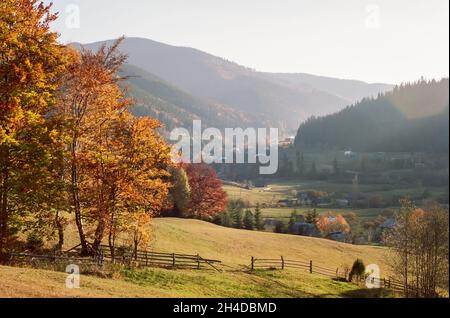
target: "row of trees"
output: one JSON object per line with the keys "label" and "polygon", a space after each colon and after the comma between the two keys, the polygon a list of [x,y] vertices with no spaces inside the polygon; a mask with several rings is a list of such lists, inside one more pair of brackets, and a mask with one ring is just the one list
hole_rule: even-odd
{"label": "row of trees", "polygon": [[76,225],[83,256],[97,253],[102,242],[107,238],[113,257],[117,240],[121,233],[127,233],[134,249],[150,240],[149,225],[151,218],[170,206],[191,216],[211,218],[225,207],[226,196],[214,171],[205,165],[174,165],[171,159],[170,148],[158,132],[162,124],[151,118],[137,118],[132,115],[130,108],[133,102],[119,84],[125,79],[118,74],[127,57],[119,52],[120,39],[110,47],[103,46],[96,52],[86,50],[76,51],[57,42],[58,35],[50,31],[50,24],[58,17],[51,13],[51,5],[47,6],[35,0],[5,0],[0,3],[0,238],[0,254],[6,254],[17,242],[17,234],[32,233],[39,237],[53,237],[57,232],[59,240],[55,250],[60,251],[64,243],[64,227],[72,219]]}
{"label": "row of trees", "polygon": [[257,204],[253,211],[249,208],[247,204],[241,200],[229,200],[226,210],[216,215],[213,221],[217,224],[228,227],[231,227],[239,229],[256,230],[264,231],[264,221],[261,210],[259,204]]}
{"label": "row of trees", "polygon": [[448,211],[435,203],[425,210],[416,207],[409,201],[403,199],[401,210],[396,219],[396,226],[385,234],[385,240],[386,244],[391,247],[392,257],[390,258],[392,263],[393,269],[397,277],[401,279],[405,287],[405,292],[407,297],[437,297],[440,288],[448,291],[449,285],[449,218]]}

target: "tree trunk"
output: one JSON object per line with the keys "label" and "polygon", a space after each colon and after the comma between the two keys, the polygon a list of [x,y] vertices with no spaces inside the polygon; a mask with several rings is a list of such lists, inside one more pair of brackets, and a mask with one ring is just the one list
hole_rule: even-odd
{"label": "tree trunk", "polygon": [[94,241],[92,245],[92,249],[97,252],[98,251],[99,251],[101,243],[103,239],[104,234],[106,227],[106,222],[104,217],[103,216],[100,218],[95,232],[95,236]]}
{"label": "tree trunk", "polygon": [[7,252],[8,231],[9,213],[8,209],[9,173],[9,149],[2,148],[4,149],[0,149],[1,153],[0,161],[3,167],[0,173],[0,211],[0,261],[6,256]]}
{"label": "tree trunk", "polygon": [[78,168],[76,160],[76,135],[72,142],[71,156],[72,154],[71,163],[71,187],[73,203],[75,216],[75,220],[79,235],[81,247],[81,256],[89,255],[90,253],[86,238],[83,227],[81,212],[81,208],[80,201],[78,183]]}
{"label": "tree trunk", "polygon": [[136,237],[134,240],[134,252],[133,250],[134,256],[134,260],[137,261],[138,247],[139,245],[139,241]]}
{"label": "tree trunk", "polygon": [[56,252],[60,254],[62,251],[62,250],[64,243],[64,227],[61,221],[61,219],[59,215],[59,211],[57,211],[56,214],[55,220],[55,224],[57,228],[58,232],[58,242],[55,249],[56,249]]}
{"label": "tree trunk", "polygon": [[111,262],[114,263],[115,263],[115,226],[114,222],[115,222],[114,218],[114,214],[112,214],[110,222],[110,226],[108,238],[108,242],[110,250],[111,256]]}

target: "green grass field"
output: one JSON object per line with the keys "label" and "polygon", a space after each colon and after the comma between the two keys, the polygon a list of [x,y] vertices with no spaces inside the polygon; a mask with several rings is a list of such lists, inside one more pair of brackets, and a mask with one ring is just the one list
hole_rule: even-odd
{"label": "green grass field", "polygon": [[[198,254],[204,257],[222,260],[222,272],[213,271],[175,270],[151,268],[143,269],[120,269],[113,277],[103,278],[82,274],[80,289],[66,289],[65,284],[66,273],[0,266],[0,297],[357,297],[380,296],[355,284],[335,281],[329,277],[309,273],[303,270],[282,270],[249,271],[250,257],[267,258],[277,258],[281,255],[294,260],[313,261],[315,265],[330,268],[337,268],[346,264],[351,265],[356,258],[361,258],[368,264],[373,263],[379,265],[383,276],[389,276],[389,267],[386,261],[388,252],[385,248],[366,246],[357,246],[320,239],[273,233],[231,229],[196,220],[169,218],[159,218],[154,220],[153,228],[155,239],[150,249],[157,251]],[[65,248],[69,248],[76,244],[76,234],[71,224],[66,239]]]}
{"label": "green grass field", "polygon": [[247,202],[251,205],[256,205],[256,203],[263,204],[276,204],[280,200],[295,196],[295,187],[288,184],[271,184],[264,188],[245,189],[233,186],[227,185],[223,187],[227,193],[229,198],[234,200],[241,199]]}
{"label": "green grass field", "polygon": [[111,297],[118,298],[196,298],[200,297],[221,298],[243,298],[247,297],[262,298],[295,297],[295,298],[318,297],[322,298],[377,297],[393,296],[383,291],[373,291],[354,284],[336,281],[320,275],[303,273],[293,270],[273,271],[235,272],[228,271],[224,273],[177,270],[178,271],[152,268],[141,270],[122,270],[121,275],[114,278],[102,278],[86,275],[81,276],[79,289],[69,289],[65,287],[66,273],[43,270],[0,266],[0,277],[2,281],[0,288],[0,298],[16,297],[27,298],[44,297],[65,298],[93,297],[107,298]]}
{"label": "green grass field", "polygon": [[[384,209],[380,208],[361,209],[345,208],[347,209],[324,208],[317,208],[316,210],[320,216],[321,214],[332,215],[337,215],[339,214],[344,215],[351,212],[361,219],[372,219],[378,217]],[[307,215],[305,214],[313,208],[263,208],[262,211],[264,217],[267,218],[281,219],[285,219],[289,218],[294,209],[300,214]]]}
{"label": "green grass field", "polygon": [[[297,191],[304,190],[316,190],[331,193],[348,193],[354,190],[353,185],[349,184],[331,183],[324,181],[284,180],[277,180],[263,188],[243,189],[238,187],[227,185],[223,187],[230,199],[241,199],[253,206],[257,203],[264,205],[273,206],[283,199],[295,198]],[[418,197],[426,190],[422,186],[400,188],[385,184],[369,185],[363,184],[358,186],[358,190],[369,196],[380,196],[385,200],[391,200],[392,198],[407,197],[411,198]],[[328,214],[332,215],[341,214],[352,212],[362,219],[372,219],[378,217],[385,208],[316,208],[318,214]],[[272,208],[262,208],[264,217],[269,218],[284,219],[289,217],[294,208]],[[446,190],[438,187],[426,189],[432,193],[435,199],[445,194]],[[302,207],[297,208],[298,214],[305,214],[312,207]]]}

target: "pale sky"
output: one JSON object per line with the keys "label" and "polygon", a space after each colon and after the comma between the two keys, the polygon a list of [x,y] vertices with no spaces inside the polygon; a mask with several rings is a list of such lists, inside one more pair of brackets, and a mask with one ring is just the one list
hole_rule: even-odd
{"label": "pale sky", "polygon": [[60,20],[53,26],[61,35],[61,41],[65,43],[75,41],[85,43],[115,38],[121,35],[147,38],[172,45],[192,47],[261,71],[294,73],[298,72],[335,77],[396,84],[405,81],[417,80],[421,76],[428,78],[449,77],[449,0],[220,0],[55,0],[54,9],[60,12]]}

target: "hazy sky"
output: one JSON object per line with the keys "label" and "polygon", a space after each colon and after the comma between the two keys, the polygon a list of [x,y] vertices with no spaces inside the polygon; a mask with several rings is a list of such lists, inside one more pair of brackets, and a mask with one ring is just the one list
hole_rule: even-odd
{"label": "hazy sky", "polygon": [[220,0],[55,0],[54,9],[60,12],[60,19],[53,27],[60,33],[62,42],[76,41],[85,43],[114,38],[122,35],[147,38],[173,45],[193,47],[261,71],[282,72],[301,72],[375,82],[397,83],[417,79],[421,76],[428,78],[449,77],[449,0]]}

